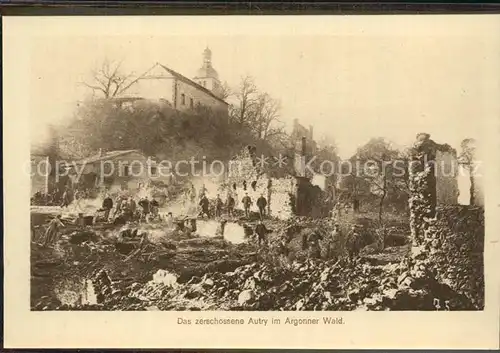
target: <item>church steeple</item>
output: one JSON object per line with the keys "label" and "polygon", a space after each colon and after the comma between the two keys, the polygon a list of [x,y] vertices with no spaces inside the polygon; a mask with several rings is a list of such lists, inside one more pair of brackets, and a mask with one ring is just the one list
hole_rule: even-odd
{"label": "church steeple", "polygon": [[194,78],[195,82],[208,89],[217,96],[221,96],[221,85],[219,80],[219,76],[217,72],[212,65],[212,52],[207,45],[202,54],[203,59],[203,63],[201,68],[197,72],[196,76]]}
{"label": "church steeple", "polygon": [[203,62],[205,67],[211,67],[212,53],[208,46],[207,46],[203,53]]}

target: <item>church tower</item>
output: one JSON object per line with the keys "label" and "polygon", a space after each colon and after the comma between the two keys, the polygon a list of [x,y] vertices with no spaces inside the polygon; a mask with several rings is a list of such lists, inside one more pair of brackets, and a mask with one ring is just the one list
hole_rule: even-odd
{"label": "church tower", "polygon": [[194,78],[194,81],[200,85],[206,88],[216,95],[216,96],[221,97],[222,93],[222,89],[221,85],[217,71],[213,68],[212,63],[212,54],[211,50],[207,47],[203,53],[203,63],[202,68],[198,69],[197,74]]}

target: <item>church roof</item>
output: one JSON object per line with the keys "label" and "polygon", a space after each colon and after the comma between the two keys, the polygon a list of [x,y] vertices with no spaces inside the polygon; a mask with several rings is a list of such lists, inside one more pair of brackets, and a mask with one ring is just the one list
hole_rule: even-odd
{"label": "church roof", "polygon": [[198,69],[197,74],[195,78],[212,78],[219,79],[218,73],[217,72],[212,66],[204,65],[202,68]]}
{"label": "church roof", "polygon": [[186,77],[172,69],[171,69],[166,66],[161,64],[156,64],[158,65],[164,69],[173,76],[181,81],[182,81],[193,86],[202,91],[208,94],[214,98],[228,105],[228,103],[227,102],[216,95],[211,91]]}
{"label": "church roof", "polygon": [[[164,65],[157,62],[149,69],[137,78],[136,81],[144,79],[153,79],[165,77],[163,74],[157,71],[158,69],[166,71],[170,76],[174,78],[184,82],[207,94],[221,102],[227,105],[230,105],[225,100],[215,95],[212,91],[188,78],[174,70]],[[124,100],[135,99],[140,99],[140,97],[125,97]]]}

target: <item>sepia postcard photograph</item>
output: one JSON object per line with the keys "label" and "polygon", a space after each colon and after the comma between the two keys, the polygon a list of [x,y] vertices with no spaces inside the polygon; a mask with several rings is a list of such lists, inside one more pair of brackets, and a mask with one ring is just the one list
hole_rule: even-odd
{"label": "sepia postcard photograph", "polygon": [[74,17],[4,18],[4,108],[5,278],[6,344],[31,347],[139,345],[152,347],[275,348],[498,348],[499,323],[498,233],[500,100],[500,16],[384,16]]}

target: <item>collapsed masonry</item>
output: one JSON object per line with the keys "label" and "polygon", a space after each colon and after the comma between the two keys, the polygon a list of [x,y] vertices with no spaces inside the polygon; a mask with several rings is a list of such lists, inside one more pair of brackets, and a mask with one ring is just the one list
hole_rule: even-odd
{"label": "collapsed masonry", "polygon": [[[273,178],[268,176],[261,168],[261,161],[256,156],[254,147],[248,146],[236,156],[231,161],[228,168],[229,172],[226,182],[233,196],[240,201],[247,192],[254,202],[261,195],[265,196],[268,201],[268,212],[274,217],[284,220],[291,218],[293,215],[310,217],[315,218],[322,217],[328,214],[328,206],[323,201],[324,197],[323,192],[320,187],[312,184],[312,177],[299,172],[294,176],[291,175],[283,178]],[[240,208],[242,203],[237,203]]]}
{"label": "collapsed masonry", "polygon": [[[290,196],[293,195],[295,188],[295,181],[293,177],[281,178],[274,178],[268,177],[260,167],[258,159],[255,154],[255,150],[251,145],[244,149],[230,161],[226,183],[231,193],[236,200],[240,201],[247,192],[254,203],[253,207],[256,207],[255,202],[261,194],[268,200],[268,212],[278,219],[289,219],[293,214],[293,207]],[[242,204],[238,201],[235,208],[242,208]]]}
{"label": "collapsed masonry", "polygon": [[481,207],[452,205],[437,207],[436,182],[436,156],[438,152],[457,154],[448,144],[438,144],[430,139],[430,135],[422,133],[417,136],[417,140],[411,151],[411,159],[409,167],[410,188],[411,196],[409,201],[410,211],[410,224],[412,240],[412,254],[411,267],[425,268],[425,273],[430,274],[438,281],[448,285],[454,290],[467,296],[477,309],[484,307],[484,275],[483,266],[484,230],[484,211]]}

